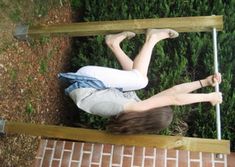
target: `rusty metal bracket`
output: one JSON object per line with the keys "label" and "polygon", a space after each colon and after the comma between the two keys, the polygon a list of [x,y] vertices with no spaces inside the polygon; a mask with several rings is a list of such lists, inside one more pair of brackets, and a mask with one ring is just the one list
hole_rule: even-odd
{"label": "rusty metal bracket", "polygon": [[5,122],[7,121],[0,119],[0,135],[6,134],[5,133]]}
{"label": "rusty metal bracket", "polygon": [[28,40],[29,36],[28,38],[28,33],[29,25],[21,24],[17,24],[19,25],[16,25],[15,31],[13,33],[14,37],[19,40],[24,40],[24,41]]}

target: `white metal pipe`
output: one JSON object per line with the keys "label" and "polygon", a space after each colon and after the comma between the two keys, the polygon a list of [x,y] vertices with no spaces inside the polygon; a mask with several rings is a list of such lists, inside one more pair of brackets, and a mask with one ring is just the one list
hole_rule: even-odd
{"label": "white metal pipe", "polygon": [[[213,42],[214,58],[214,70],[215,74],[219,72],[218,67],[218,58],[217,43],[217,35],[216,28],[213,28]],[[218,104],[216,104],[216,114],[217,130],[217,137],[220,141],[221,139],[221,126],[220,111],[220,105]],[[215,87],[215,91],[218,92],[219,92],[219,84],[217,83]]]}

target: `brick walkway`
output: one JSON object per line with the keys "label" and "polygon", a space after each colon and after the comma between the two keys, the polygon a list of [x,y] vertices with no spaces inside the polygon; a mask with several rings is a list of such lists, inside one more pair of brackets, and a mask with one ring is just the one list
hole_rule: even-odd
{"label": "brick walkway", "polygon": [[96,144],[90,143],[76,142],[53,140],[41,140],[37,155],[35,159],[34,167],[39,167],[135,167],[139,166],[148,167],[211,167],[235,167],[235,152],[230,155],[224,155],[223,159],[217,159],[213,154],[209,153],[193,152],[178,150],[172,150],[160,149],[145,147],[136,147],[124,146],[105,144]]}

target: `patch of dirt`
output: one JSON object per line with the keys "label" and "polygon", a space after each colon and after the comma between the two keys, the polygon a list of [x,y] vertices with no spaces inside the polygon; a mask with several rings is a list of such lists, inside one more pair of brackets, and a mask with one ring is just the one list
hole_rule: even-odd
{"label": "patch of dirt", "polygon": [[[16,25],[12,23],[4,26],[9,31],[3,31],[0,39],[7,39],[6,42],[2,42],[0,53],[0,106],[1,112],[0,117],[5,120],[10,121],[15,121],[31,123],[48,124],[52,124],[56,125],[61,124],[66,124],[70,118],[66,107],[68,99],[64,94],[63,87],[56,77],[59,72],[69,71],[70,67],[70,39],[67,37],[49,37],[43,36],[37,39],[27,42],[18,41],[12,37],[11,30]],[[22,135],[8,135],[5,137],[0,138],[0,158],[1,166],[25,166],[31,166],[35,157],[40,138]],[[41,18],[37,21],[43,24],[47,24],[68,23],[72,21],[71,13],[71,9],[69,5],[64,5],[51,10],[45,18]]]}

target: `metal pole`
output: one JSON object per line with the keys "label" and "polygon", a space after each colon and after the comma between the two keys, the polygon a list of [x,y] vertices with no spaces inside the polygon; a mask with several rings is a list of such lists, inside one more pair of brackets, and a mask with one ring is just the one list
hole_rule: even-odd
{"label": "metal pole", "polygon": [[[218,70],[218,59],[217,44],[217,35],[216,28],[213,28],[213,41],[214,57],[214,69],[215,73],[216,73],[220,72]],[[216,104],[216,113],[217,129],[217,136],[218,140],[221,140],[221,129],[220,114],[220,105],[218,104]],[[216,83],[215,90],[217,92],[219,92],[219,85],[220,84]]]}
{"label": "metal pole", "polygon": [[[214,58],[214,70],[215,74],[219,72],[218,67],[218,59],[217,42],[217,35],[216,28],[213,28],[213,42]],[[220,110],[220,105],[218,104],[216,104],[216,114],[217,130],[217,139],[220,140],[221,140],[221,127]],[[215,86],[215,91],[218,92],[219,92],[219,85],[217,82]],[[223,154],[216,154],[216,157],[221,159],[223,158]]]}

